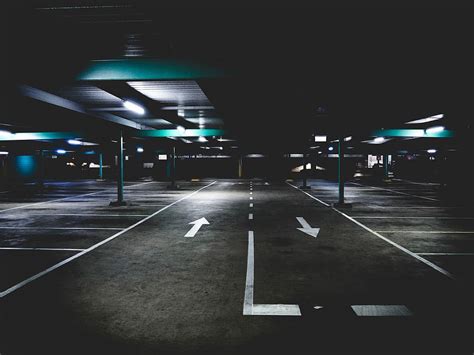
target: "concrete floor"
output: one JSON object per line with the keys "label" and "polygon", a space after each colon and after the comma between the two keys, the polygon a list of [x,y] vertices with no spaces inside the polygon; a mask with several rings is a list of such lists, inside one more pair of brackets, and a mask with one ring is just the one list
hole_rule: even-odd
{"label": "concrete floor", "polygon": [[[474,213],[464,207],[442,202],[437,193],[437,186],[399,181],[372,186],[357,182],[347,183],[346,198],[354,204],[352,209],[336,210],[326,206],[337,201],[337,185],[331,182],[311,180],[312,190],[305,193],[296,188],[301,182],[269,183],[259,180],[183,181],[180,191],[167,190],[165,182],[128,182],[124,194],[133,205],[116,208],[107,205],[116,196],[113,182],[82,181],[47,184],[43,194],[0,193],[0,285],[1,307],[0,354],[211,354],[260,354],[266,352],[276,354],[472,354],[472,288],[474,252]],[[183,237],[193,226],[188,224],[203,217],[208,220],[191,239]],[[320,228],[316,238],[299,230],[302,221],[301,216],[310,228]]]}

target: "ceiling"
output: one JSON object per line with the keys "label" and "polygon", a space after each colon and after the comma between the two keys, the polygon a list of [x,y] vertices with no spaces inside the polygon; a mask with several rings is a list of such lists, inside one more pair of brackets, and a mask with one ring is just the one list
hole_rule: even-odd
{"label": "ceiling", "polygon": [[[23,97],[14,89],[20,84],[27,84],[79,104],[96,114],[108,113],[153,128],[171,128],[183,117],[191,127],[225,128],[244,150],[275,151],[306,148],[312,144],[312,134],[319,133],[334,137],[352,135],[354,146],[374,149],[359,141],[368,140],[373,129],[405,127],[405,122],[441,113],[445,115],[443,123],[452,130],[462,131],[470,127],[473,114],[473,11],[465,8],[395,7],[299,7],[214,6],[149,5],[143,2],[119,1],[95,1],[86,3],[75,1],[37,1],[32,4],[17,5],[9,11],[8,34],[8,86],[10,94],[1,124],[11,125],[18,130],[39,129],[63,129],[73,126],[96,129],[106,135],[112,125],[90,115],[76,113]],[[140,81],[113,83],[78,82],[73,79],[91,60],[120,58],[176,58],[225,69],[229,75],[222,78],[188,80]],[[124,86],[160,104],[156,109],[140,117],[122,107]],[[426,139],[397,139],[386,145],[399,149],[406,146],[424,147]]]}

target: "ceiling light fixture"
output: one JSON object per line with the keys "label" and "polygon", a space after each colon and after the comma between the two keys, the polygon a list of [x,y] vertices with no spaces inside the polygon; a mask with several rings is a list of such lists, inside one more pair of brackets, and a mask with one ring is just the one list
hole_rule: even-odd
{"label": "ceiling light fixture", "polygon": [[430,154],[434,154],[438,151],[435,149],[429,149],[426,151]]}
{"label": "ceiling light fixture", "polygon": [[139,153],[143,153],[144,152],[144,148],[140,147],[137,147],[136,151]]}
{"label": "ceiling light fixture", "polygon": [[184,127],[180,125],[179,126],[178,124],[177,129],[180,134],[184,134],[186,131],[185,127]]}
{"label": "ceiling light fixture", "polygon": [[435,126],[433,127],[428,128],[424,131],[428,134],[433,134],[438,133],[444,131],[445,127],[443,126]]}
{"label": "ceiling light fixture", "polygon": [[438,120],[443,118],[444,116],[444,114],[437,114],[439,115],[435,115],[428,117],[407,122],[405,123],[407,124],[421,124],[430,122]]}
{"label": "ceiling light fixture", "polygon": [[145,109],[141,106],[131,101],[127,100],[123,102],[123,106],[129,110],[141,115],[142,115],[145,113]]}
{"label": "ceiling light fixture", "polygon": [[82,145],[82,142],[78,140],[74,139],[69,139],[67,142],[71,145]]}
{"label": "ceiling light fixture", "polygon": [[201,136],[199,136],[198,141],[201,142],[207,142],[207,139],[205,137]]}
{"label": "ceiling light fixture", "polygon": [[377,137],[373,139],[374,143],[383,143],[385,140],[385,138],[383,137]]}
{"label": "ceiling light fixture", "polygon": [[61,155],[66,153],[66,150],[62,149],[57,149],[56,152],[57,154],[61,154]]}

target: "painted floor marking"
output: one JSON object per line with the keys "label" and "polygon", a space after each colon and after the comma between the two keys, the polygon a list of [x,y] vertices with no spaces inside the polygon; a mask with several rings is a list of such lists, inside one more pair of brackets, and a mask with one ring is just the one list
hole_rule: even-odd
{"label": "painted floor marking", "polygon": [[424,231],[404,230],[380,230],[375,232],[380,233],[410,233],[429,234],[474,234],[474,231]]}
{"label": "painted floor marking", "polygon": [[125,228],[115,227],[33,227],[13,226],[0,226],[0,229],[11,229],[42,230],[116,230],[120,231],[124,229]]}
{"label": "painted floor marking", "polygon": [[246,283],[244,296],[243,315],[275,316],[301,316],[301,312],[298,305],[286,304],[254,304],[254,231],[248,231],[248,251],[247,264]]}
{"label": "painted floor marking", "polygon": [[423,199],[432,201],[436,201],[437,202],[441,200],[433,198],[432,198],[424,196],[415,195],[399,191],[386,188],[379,187],[375,187],[352,182],[349,183],[354,184],[360,186],[367,187],[375,189],[388,191],[399,194],[404,195],[415,197]]}
{"label": "painted floor marking", "polygon": [[474,253],[432,253],[428,252],[426,253],[417,253],[418,255],[431,256],[474,256]]}
{"label": "painted floor marking", "polygon": [[307,192],[300,189],[296,186],[288,182],[287,183],[287,184],[300,191],[308,196],[313,199],[317,201],[327,207],[329,207],[331,206],[327,203],[319,199],[308,193]]}
{"label": "painted floor marking", "polygon": [[252,192],[249,192],[250,195],[252,195]]}
{"label": "painted floor marking", "polygon": [[353,218],[358,219],[436,219],[455,220],[474,220],[474,217],[456,217],[436,216],[352,216]]}
{"label": "painted floor marking", "polygon": [[252,195],[249,199],[252,200],[253,200],[253,199]]}
{"label": "painted floor marking", "polygon": [[250,203],[249,206],[251,208],[253,208],[253,203]]}
{"label": "painted floor marking", "polygon": [[384,317],[391,316],[402,317],[411,316],[414,314],[404,305],[352,305],[351,307],[357,316],[362,317]]}
{"label": "painted floor marking", "polygon": [[[331,207],[333,210],[351,221],[372,234],[393,246],[423,263],[446,276],[449,278],[454,279],[454,276],[448,271],[444,269],[424,258],[414,253],[402,246],[385,237],[379,233],[371,229],[355,219],[337,209],[338,208]],[[288,183],[289,185],[311,197],[326,206],[330,207],[329,205],[321,201],[295,186]]]}
{"label": "painted floor marking", "polygon": [[21,251],[82,251],[86,249],[65,248],[54,248],[34,247],[0,247],[0,250],[4,250]]}
{"label": "painted floor marking", "polygon": [[145,217],[149,215],[143,214],[96,214],[88,213],[90,214],[78,213],[60,213],[48,214],[32,213],[34,214],[29,213],[28,216],[52,216],[50,217],[59,216],[67,216],[88,217]]}
{"label": "painted floor marking", "polygon": [[[48,203],[57,202],[75,198],[80,197],[89,196],[98,194],[114,189],[112,188],[108,189],[93,192],[89,193],[70,196],[68,197],[51,200],[33,203],[14,207],[1,210],[0,209],[0,213],[2,212],[19,209],[40,205]],[[153,182],[144,182],[146,183],[141,183],[124,187],[124,188],[128,188],[132,187],[139,186],[146,184],[155,183]]]}
{"label": "painted floor marking", "polygon": [[253,220],[253,215],[251,212],[248,217],[249,220]]}
{"label": "painted floor marking", "polygon": [[20,282],[1,292],[0,293],[0,298],[4,297],[37,279],[57,269],[82,256],[88,253],[113,240],[123,234],[142,224],[155,216],[176,204],[193,196],[199,192],[211,186],[217,182],[215,180],[209,184],[202,187],[189,194],[188,194],[153,213],[130,226],[113,235],[70,257],[61,261],[46,269]]}

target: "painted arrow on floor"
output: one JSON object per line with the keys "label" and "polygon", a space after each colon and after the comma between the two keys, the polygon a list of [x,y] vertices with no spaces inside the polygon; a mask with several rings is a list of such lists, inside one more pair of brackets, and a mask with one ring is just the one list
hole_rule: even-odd
{"label": "painted arrow on floor", "polygon": [[300,224],[301,224],[302,228],[296,228],[299,230],[315,238],[318,236],[320,229],[321,228],[314,228],[309,225],[303,217],[296,217],[296,218]]}
{"label": "painted arrow on floor", "polygon": [[201,227],[205,224],[210,224],[205,217],[199,219],[189,223],[193,225],[191,229],[189,230],[185,236],[186,237],[194,237]]}

